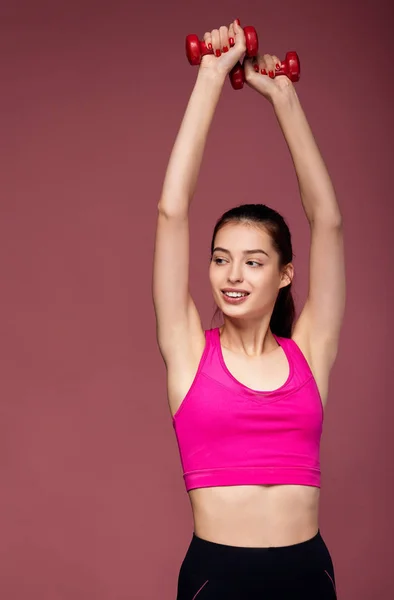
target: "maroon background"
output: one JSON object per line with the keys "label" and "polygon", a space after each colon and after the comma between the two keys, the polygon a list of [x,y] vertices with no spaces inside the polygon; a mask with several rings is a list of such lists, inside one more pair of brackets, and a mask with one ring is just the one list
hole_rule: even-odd
{"label": "maroon background", "polygon": [[[394,596],[392,571],[393,491],[393,387],[389,372],[392,355],[392,185],[393,135],[392,32],[389,2],[338,0],[327,2],[282,0],[277,6],[254,1],[135,3],[117,0],[66,2],[13,0],[0,6],[1,97],[1,238],[0,563],[0,597],[9,600],[79,600],[174,599],[179,567],[191,537],[192,521],[166,399],[164,368],[156,346],[150,286],[156,208],[168,158],[196,73],[183,54],[185,34],[203,32],[238,17],[259,30],[261,50],[284,56],[287,50],[297,49],[302,61],[302,80],[296,87],[334,180],[345,221],[348,283],[348,304],[340,351],[333,375],[322,449],[323,475],[321,529],[334,558],[341,600],[391,600]],[[210,234],[217,215],[240,201],[264,201],[286,214],[294,236],[297,306],[305,299],[308,271],[308,227],[303,214],[290,157],[270,106],[249,88],[235,93],[227,83],[215,118],[192,211],[192,287],[206,327],[210,326],[214,310],[207,275]]]}

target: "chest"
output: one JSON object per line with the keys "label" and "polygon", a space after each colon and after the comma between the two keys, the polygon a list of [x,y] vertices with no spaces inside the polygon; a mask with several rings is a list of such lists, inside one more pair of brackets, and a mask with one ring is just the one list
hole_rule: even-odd
{"label": "chest", "polygon": [[282,348],[280,347],[270,353],[259,357],[251,357],[241,354],[236,354],[222,347],[222,354],[225,367],[232,377],[242,384],[254,390],[261,391],[272,391],[277,389],[284,385],[289,377],[290,369],[289,363],[286,355]]}

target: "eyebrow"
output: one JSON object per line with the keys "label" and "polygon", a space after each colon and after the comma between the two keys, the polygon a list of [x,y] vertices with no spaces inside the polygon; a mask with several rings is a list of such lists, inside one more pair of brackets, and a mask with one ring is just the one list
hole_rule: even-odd
{"label": "eyebrow", "polygon": [[[265,251],[262,249],[250,249],[252,250],[247,250],[243,251],[243,254],[247,255],[250,254],[255,254],[260,253],[266,255],[269,259],[269,254]],[[224,248],[220,247],[215,247],[213,251],[213,253],[216,252],[223,252],[229,254],[231,254],[230,251]]]}

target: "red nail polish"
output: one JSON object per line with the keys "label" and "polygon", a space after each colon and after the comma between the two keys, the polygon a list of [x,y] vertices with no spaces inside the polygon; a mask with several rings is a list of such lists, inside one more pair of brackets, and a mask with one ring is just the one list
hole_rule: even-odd
{"label": "red nail polish", "polygon": [[217,49],[215,53],[216,55],[216,57],[220,57],[221,56],[221,52],[220,49]]}
{"label": "red nail polish", "polygon": [[229,48],[226,46],[224,46],[223,49],[223,53],[224,53],[228,52]]}
{"label": "red nail polish", "polygon": [[230,37],[229,40],[230,46],[233,46],[235,43],[234,38]]}
{"label": "red nail polish", "polygon": [[261,69],[261,73],[262,75],[266,75],[267,73],[267,71],[265,69]]}
{"label": "red nail polish", "polygon": [[238,18],[236,19],[235,19],[239,26],[240,26],[240,19]]}
{"label": "red nail polish", "polygon": [[208,45],[208,49],[211,50],[213,49],[212,45],[210,42]]}
{"label": "red nail polish", "polygon": [[259,67],[256,63],[254,66],[254,70],[257,72],[259,72]]}
{"label": "red nail polish", "polygon": [[279,70],[281,66],[278,62],[276,65],[276,70]]}
{"label": "red nail polish", "polygon": [[274,77],[274,71],[269,71],[269,77],[273,79]]}

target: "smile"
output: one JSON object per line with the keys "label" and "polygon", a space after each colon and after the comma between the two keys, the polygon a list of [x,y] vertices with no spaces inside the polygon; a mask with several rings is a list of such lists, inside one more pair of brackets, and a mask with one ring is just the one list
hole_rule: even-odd
{"label": "smile", "polygon": [[243,291],[238,291],[222,290],[221,292],[226,303],[233,304],[237,304],[241,303],[245,301],[249,295],[249,292]]}
{"label": "smile", "polygon": [[248,293],[246,292],[226,292],[225,290],[224,295],[225,295],[229,297],[235,297],[233,298],[242,297],[248,295]]}

